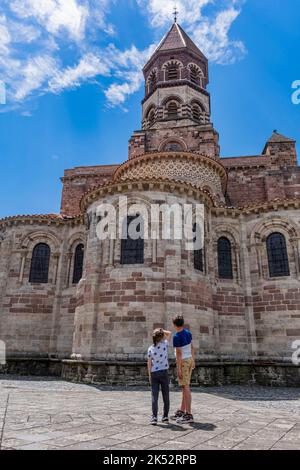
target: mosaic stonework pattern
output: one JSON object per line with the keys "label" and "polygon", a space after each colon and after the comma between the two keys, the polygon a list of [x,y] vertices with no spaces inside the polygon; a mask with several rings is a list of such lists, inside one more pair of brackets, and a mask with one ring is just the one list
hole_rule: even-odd
{"label": "mosaic stonework pattern", "polygon": [[216,170],[203,162],[187,158],[181,155],[175,155],[171,158],[158,157],[151,159],[141,161],[124,168],[124,170],[117,173],[117,179],[124,181],[128,179],[159,178],[167,178],[191,183],[200,188],[207,187],[215,194],[222,194],[222,182],[220,176]]}

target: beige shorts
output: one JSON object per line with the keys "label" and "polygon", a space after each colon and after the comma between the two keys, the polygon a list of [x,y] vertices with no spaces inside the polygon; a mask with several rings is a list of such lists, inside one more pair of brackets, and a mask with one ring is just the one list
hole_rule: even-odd
{"label": "beige shorts", "polygon": [[179,385],[182,386],[186,386],[190,385],[192,372],[193,370],[194,362],[195,361],[191,358],[183,360],[182,361],[182,379],[178,379]]}

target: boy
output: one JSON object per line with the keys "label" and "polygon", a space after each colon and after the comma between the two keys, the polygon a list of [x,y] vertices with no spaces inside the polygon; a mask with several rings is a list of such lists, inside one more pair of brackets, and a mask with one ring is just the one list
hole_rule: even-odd
{"label": "boy", "polygon": [[192,371],[195,367],[195,353],[192,341],[192,334],[186,329],[184,329],[184,317],[179,315],[173,319],[173,324],[176,332],[173,338],[173,344],[175,351],[177,369],[179,385],[182,387],[182,401],[180,410],[176,412],[174,417],[177,423],[193,423],[194,421],[191,409],[191,403],[192,401],[190,387],[190,383]]}

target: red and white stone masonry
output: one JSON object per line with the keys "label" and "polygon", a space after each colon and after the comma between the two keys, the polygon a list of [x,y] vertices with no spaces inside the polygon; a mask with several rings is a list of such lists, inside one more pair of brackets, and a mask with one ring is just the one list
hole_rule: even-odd
{"label": "red and white stone masonry", "polygon": [[[61,215],[9,217],[0,221],[0,339],[5,341],[9,361],[25,359],[35,365],[38,358],[62,360],[65,377],[92,379],[121,374],[122,380],[137,373],[137,361],[144,361],[153,328],[160,326],[170,329],[173,315],[182,313],[192,331],[198,358],[205,362],[206,372],[199,368],[197,376],[200,382],[212,383],[225,378],[221,373],[216,380],[215,367],[243,367],[256,367],[258,380],[276,375],[280,383],[300,382],[300,375],[294,371],[291,361],[293,341],[300,339],[300,169],[297,165],[295,141],[274,132],[259,156],[221,158],[217,132],[211,121],[210,96],[208,92],[208,61],[179,25],[175,23],[144,67],[145,95],[142,106],[142,128],[129,139],[129,160],[119,165],[74,168],[64,172]],[[203,252],[203,272],[194,269],[193,252],[186,251],[183,240],[145,240],[144,263],[137,265],[121,265],[121,240],[100,241],[96,235],[97,206],[103,202],[117,206],[119,196],[127,196],[129,204],[143,203],[150,210],[151,204],[200,203],[205,205],[205,244]],[[289,274],[280,277],[270,276],[267,240],[272,233],[281,234],[285,240]],[[33,248],[39,243],[46,243],[51,249],[48,284],[33,284],[28,281]],[[226,279],[219,275],[218,242],[225,237],[231,245],[232,276]],[[83,277],[78,285],[73,283],[75,249],[78,244],[85,245]],[[71,354],[76,354],[81,361],[70,361]],[[236,381],[243,380],[238,371],[234,376]],[[247,370],[252,379],[256,374]],[[108,361],[105,371],[102,361]]]}

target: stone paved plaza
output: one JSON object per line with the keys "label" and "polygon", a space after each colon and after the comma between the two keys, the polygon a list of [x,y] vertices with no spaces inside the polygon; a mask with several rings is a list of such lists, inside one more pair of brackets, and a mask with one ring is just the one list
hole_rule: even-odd
{"label": "stone paved plaza", "polygon": [[[81,384],[76,384],[45,378],[21,378],[0,376],[0,425],[1,449],[81,449],[86,450],[109,449],[194,450],[255,449],[300,449],[300,389],[275,389],[260,387],[226,387],[193,389],[195,423],[190,425],[162,424],[152,428],[148,423],[150,412],[150,391],[146,389],[107,388]],[[176,389],[171,392],[172,412],[179,405],[180,394]]]}

